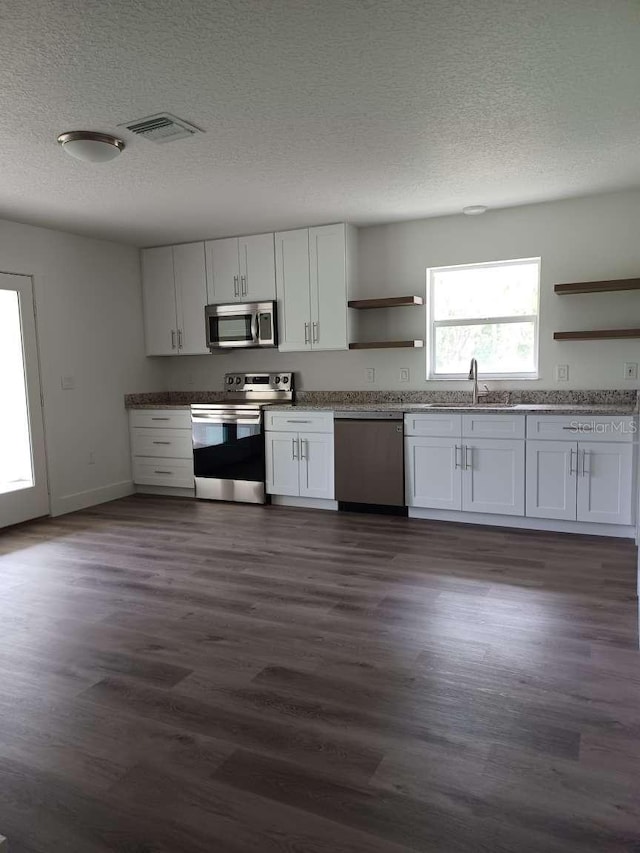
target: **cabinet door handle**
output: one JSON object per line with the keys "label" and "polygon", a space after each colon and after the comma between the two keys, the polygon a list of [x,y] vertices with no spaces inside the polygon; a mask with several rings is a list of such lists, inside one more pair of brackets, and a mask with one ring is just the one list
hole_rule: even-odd
{"label": "cabinet door handle", "polygon": [[[308,441],[301,438],[300,443],[300,459],[308,459]],[[305,448],[305,444],[307,445],[306,450],[306,455],[304,451]]]}
{"label": "cabinet door handle", "polygon": [[473,448],[468,446],[464,446],[465,461],[464,470],[471,470],[473,467]]}
{"label": "cabinet door handle", "polygon": [[178,332],[178,349],[182,349],[183,347],[183,333],[181,329],[179,329]]}
{"label": "cabinet door handle", "polygon": [[577,457],[577,452],[573,448],[570,449],[569,472],[569,476],[578,475],[577,464],[574,471],[573,464],[573,455],[575,452]]}
{"label": "cabinet door handle", "polygon": [[319,341],[319,323],[317,322],[313,322],[312,324],[312,328],[313,332],[312,337],[313,343],[318,343]]}
{"label": "cabinet door handle", "polygon": [[587,468],[587,458],[589,458],[589,463],[591,462],[590,457],[590,451],[582,449],[582,476],[587,476],[591,474],[591,464],[589,464],[589,468]]}
{"label": "cabinet door handle", "polygon": [[171,329],[171,348],[174,349],[176,348],[176,344],[175,341],[176,335],[175,330]]}
{"label": "cabinet door handle", "polygon": [[299,459],[299,455],[297,455],[297,438],[292,438],[292,460],[295,460]]}
{"label": "cabinet door handle", "polygon": [[240,295],[239,290],[239,286],[238,275],[234,275],[233,279],[234,285],[234,296],[238,297]]}
{"label": "cabinet door handle", "polygon": [[247,284],[247,277],[243,275],[242,277],[241,275],[241,294],[242,296],[246,296],[248,291]]}
{"label": "cabinet door handle", "polygon": [[[462,446],[455,445],[454,456],[454,470],[462,467],[462,450],[463,450]],[[458,461],[458,451],[460,451],[460,464]]]}
{"label": "cabinet door handle", "polygon": [[310,324],[306,321],[304,324],[304,341],[306,345],[310,342],[309,337],[309,333],[310,329],[309,328]]}

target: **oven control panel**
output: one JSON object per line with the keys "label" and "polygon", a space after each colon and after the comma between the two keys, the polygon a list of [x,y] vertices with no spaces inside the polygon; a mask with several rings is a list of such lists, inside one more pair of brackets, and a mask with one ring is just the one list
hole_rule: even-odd
{"label": "oven control panel", "polygon": [[293,391],[294,377],[293,372],[277,372],[275,373],[230,373],[225,375],[224,386],[226,391],[255,393],[259,394],[274,391]]}

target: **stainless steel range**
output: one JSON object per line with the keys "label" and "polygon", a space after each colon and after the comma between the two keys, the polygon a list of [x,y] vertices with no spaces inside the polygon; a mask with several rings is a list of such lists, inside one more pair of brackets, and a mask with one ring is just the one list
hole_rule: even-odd
{"label": "stainless steel range", "polygon": [[265,446],[263,428],[263,409],[266,404],[293,402],[294,398],[294,374],[276,373],[226,374],[224,379],[225,399],[223,403],[191,405],[191,412],[196,496],[201,499],[265,503]]}

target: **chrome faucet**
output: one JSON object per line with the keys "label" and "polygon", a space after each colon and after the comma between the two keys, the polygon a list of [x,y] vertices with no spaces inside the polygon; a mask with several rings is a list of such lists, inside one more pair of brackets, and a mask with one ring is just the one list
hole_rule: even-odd
{"label": "chrome faucet", "polygon": [[485,383],[481,392],[478,388],[478,364],[476,358],[471,359],[469,374],[468,378],[473,381],[473,405],[477,405],[480,398],[486,397],[490,392]]}

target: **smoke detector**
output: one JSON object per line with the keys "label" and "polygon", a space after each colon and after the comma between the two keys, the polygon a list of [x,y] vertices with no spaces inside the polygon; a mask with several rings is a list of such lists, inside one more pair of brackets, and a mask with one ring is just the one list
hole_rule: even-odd
{"label": "smoke detector", "polygon": [[192,136],[203,131],[199,128],[169,113],[160,113],[125,123],[119,126],[127,129],[133,133],[157,144],[163,144]]}

